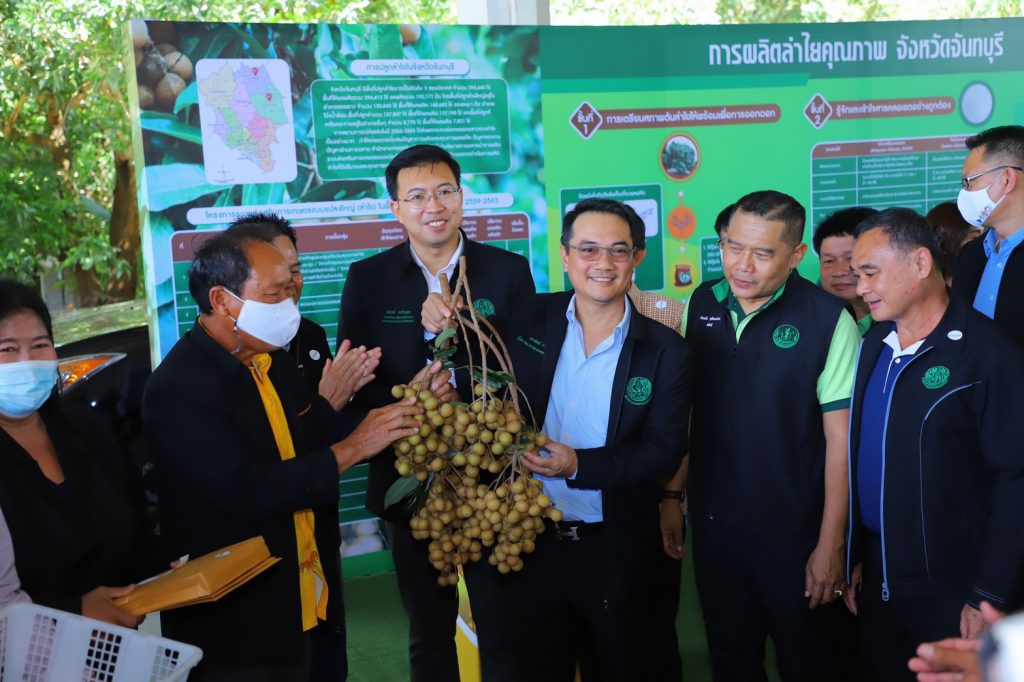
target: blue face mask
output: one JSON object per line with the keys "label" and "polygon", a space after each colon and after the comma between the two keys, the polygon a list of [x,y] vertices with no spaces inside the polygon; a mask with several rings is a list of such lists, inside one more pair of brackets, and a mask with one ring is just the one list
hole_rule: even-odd
{"label": "blue face mask", "polygon": [[50,395],[58,379],[57,360],[42,360],[40,361],[24,361],[9,363],[0,363],[0,414],[12,419],[23,419],[39,409]]}

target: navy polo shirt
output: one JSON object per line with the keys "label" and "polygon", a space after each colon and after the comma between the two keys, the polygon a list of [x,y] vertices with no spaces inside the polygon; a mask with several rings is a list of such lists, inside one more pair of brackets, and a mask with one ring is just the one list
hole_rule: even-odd
{"label": "navy polo shirt", "polygon": [[864,526],[881,535],[882,495],[884,481],[884,463],[883,459],[885,428],[887,421],[887,409],[895,381],[903,367],[922,345],[923,339],[902,350],[894,324],[893,329],[884,340],[884,345],[866,386],[861,409],[861,425],[857,464],[858,501]]}

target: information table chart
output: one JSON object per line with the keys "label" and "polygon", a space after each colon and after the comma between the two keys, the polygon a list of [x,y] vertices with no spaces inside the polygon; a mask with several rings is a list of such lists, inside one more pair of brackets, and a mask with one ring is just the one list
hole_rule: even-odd
{"label": "information table chart", "polygon": [[[300,312],[324,328],[333,352],[336,339],[341,292],[351,264],[399,244],[406,239],[405,229],[396,221],[356,221],[334,224],[295,226],[304,281]],[[531,261],[529,216],[523,212],[510,214],[463,216],[462,228],[469,238],[517,253]],[[199,311],[189,293],[187,273],[195,251],[203,242],[220,231],[179,231],[173,235],[171,242],[174,266],[174,291],[179,335],[186,333],[193,325]],[[368,465],[362,464],[351,468],[340,480],[339,523],[346,524],[374,517],[364,509]]]}
{"label": "information table chart", "polygon": [[956,200],[964,160],[967,154],[965,144],[966,136],[960,136],[823,143],[814,146],[811,155],[811,220],[814,227],[836,210],[856,206],[864,206],[879,209],[900,206],[925,214],[938,203]]}

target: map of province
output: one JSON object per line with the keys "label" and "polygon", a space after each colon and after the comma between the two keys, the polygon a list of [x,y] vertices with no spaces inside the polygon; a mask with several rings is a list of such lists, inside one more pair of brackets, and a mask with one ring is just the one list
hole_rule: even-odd
{"label": "map of province", "polygon": [[201,59],[196,68],[206,178],[213,184],[240,184],[289,182],[296,177],[296,156],[288,64],[281,60],[243,60]]}

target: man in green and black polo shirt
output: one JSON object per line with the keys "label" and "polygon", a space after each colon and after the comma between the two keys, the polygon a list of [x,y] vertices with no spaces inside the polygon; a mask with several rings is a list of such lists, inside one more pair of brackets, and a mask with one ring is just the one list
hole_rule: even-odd
{"label": "man in green and black polo shirt", "polygon": [[835,680],[834,607],[824,608],[842,594],[844,534],[847,515],[847,421],[859,332],[843,301],[824,292],[795,272],[808,247],[801,243],[806,212],[794,198],[774,191],[759,191],[743,197],[735,205],[723,243],[724,279],[702,283],[690,300],[683,331],[695,354],[689,495],[694,538],[695,575],[705,623],[715,680],[762,681],[766,637],[772,636],[783,680]]}
{"label": "man in green and black polo shirt", "polygon": [[821,287],[826,291],[844,300],[848,311],[855,317],[860,335],[865,334],[873,323],[868,307],[857,293],[857,282],[851,267],[854,240],[853,233],[861,221],[878,213],[875,209],[864,207],[850,207],[832,213],[819,224],[814,233],[812,240],[815,251],[819,255]]}

